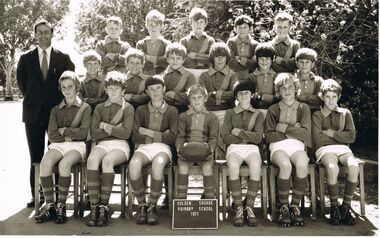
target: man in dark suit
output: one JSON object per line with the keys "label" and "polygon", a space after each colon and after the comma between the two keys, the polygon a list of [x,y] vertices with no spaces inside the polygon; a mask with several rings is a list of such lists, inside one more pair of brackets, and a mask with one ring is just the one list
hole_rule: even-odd
{"label": "man in dark suit", "polygon": [[51,46],[51,42],[53,35],[53,27],[48,21],[40,21],[34,27],[35,37],[38,43],[37,47],[21,56],[17,68],[17,80],[19,88],[24,96],[23,105],[23,112],[22,119],[25,124],[25,128],[31,161],[30,176],[30,184],[33,199],[27,205],[27,207],[34,207],[34,169],[32,164],[36,162],[40,162],[44,154],[45,140],[45,135],[47,131],[50,113],[51,109],[64,98],[58,88],[58,80],[62,73],[67,70],[74,71],[75,67],[69,56],[55,49]]}

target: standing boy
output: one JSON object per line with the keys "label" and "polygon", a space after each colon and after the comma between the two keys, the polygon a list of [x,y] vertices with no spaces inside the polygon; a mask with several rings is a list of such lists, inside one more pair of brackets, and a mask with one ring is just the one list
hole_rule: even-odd
{"label": "standing boy", "polygon": [[141,51],[130,47],[126,55],[126,62],[128,70],[127,72],[126,79],[124,99],[128,102],[132,104],[135,109],[139,106],[145,104],[149,102],[149,96],[145,94],[145,82],[148,76],[142,73],[142,71],[145,61],[144,53]]}
{"label": "standing boy", "polygon": [[169,65],[163,74],[166,90],[164,99],[168,104],[176,107],[179,113],[187,111],[189,102],[188,103],[188,98],[186,93],[190,87],[196,83],[195,77],[190,71],[186,70],[183,66],[186,56],[186,48],[182,45],[178,43],[171,43],[167,48],[165,54],[168,61]]}
{"label": "standing boy", "polygon": [[293,21],[293,17],[289,13],[285,12],[280,12],[275,16],[274,21],[274,30],[277,36],[270,42],[274,47],[276,51],[276,57],[273,63],[273,68],[277,73],[286,72],[292,72],[296,71],[295,56],[297,52],[300,47],[300,43],[296,40],[290,38],[289,34],[291,25]]}
{"label": "standing boy", "polygon": [[164,71],[168,63],[165,57],[165,50],[170,41],[164,39],[161,33],[162,28],[165,18],[164,14],[156,10],[152,10],[146,15],[145,22],[145,26],[149,33],[149,36],[137,42],[136,48],[144,52],[146,61],[143,70],[144,74],[148,75],[152,75],[159,74]]}
{"label": "standing boy", "polygon": [[[46,204],[40,214],[35,217],[36,223],[43,223],[48,221],[54,219],[57,224],[62,224],[66,222],[66,201],[71,181],[71,170],[72,166],[85,159],[86,153],[86,146],[84,142],[87,136],[90,125],[91,115],[91,107],[77,96],[80,88],[80,81],[73,71],[65,71],[59,79],[59,87],[64,97],[60,104],[56,106],[52,109],[49,121],[48,136],[51,143],[48,147],[49,149],[44,156],[40,165],[40,175],[41,185],[43,189]],[[57,205],[54,204],[54,185],[52,175],[53,168],[57,163],[59,164],[58,197]]]}
{"label": "standing boy", "polygon": [[104,76],[111,71],[119,71],[124,73],[126,70],[125,61],[123,55],[127,52],[130,47],[130,44],[121,40],[120,36],[123,31],[121,18],[116,16],[112,16],[107,19],[105,30],[107,34],[104,40],[100,40],[96,45],[96,52],[100,54],[102,58],[102,68]]}
{"label": "standing boy", "polygon": [[209,57],[209,53],[211,46],[215,43],[215,39],[207,34],[204,30],[208,22],[208,15],[204,9],[195,7],[190,11],[189,18],[191,23],[192,31],[187,36],[183,37],[180,41],[181,44],[184,45],[187,51],[187,56],[185,61],[184,66],[189,69],[191,73],[193,73],[197,81],[202,73],[206,71],[211,62]]}
{"label": "standing boy", "polygon": [[104,76],[100,73],[101,60],[101,56],[92,49],[84,54],[83,59],[83,63],[87,71],[86,75],[81,79],[80,95],[86,103],[87,102],[91,107],[93,112],[94,108],[95,110],[96,105],[105,101],[107,97],[104,89],[105,85]]}
{"label": "standing boy", "polygon": [[204,195],[206,199],[214,198],[214,180],[213,176],[214,156],[219,134],[219,126],[217,117],[213,113],[206,110],[205,103],[207,100],[207,90],[199,84],[195,84],[189,88],[188,93],[190,104],[190,109],[179,115],[178,134],[176,141],[176,146],[178,157],[178,169],[179,171],[177,184],[178,190],[177,198],[186,199],[187,197],[188,181],[189,171],[195,163],[201,168],[203,176]]}
{"label": "standing boy", "polygon": [[[356,137],[356,132],[351,112],[347,109],[338,107],[338,101],[341,95],[341,87],[334,79],[327,79],[322,84],[321,93],[324,104],[323,108],[313,114],[313,139],[316,146],[316,159],[323,164],[327,171],[327,185],[331,203],[330,214],[330,224],[335,225],[343,224],[352,225],[356,223],[355,219],[350,210],[351,201],[354,195],[358,180],[359,168],[357,161],[348,145],[354,142]],[[337,180],[339,173],[339,168],[338,164],[342,164],[349,171],[346,179],[343,202],[342,205],[339,205],[338,198],[339,185]]]}
{"label": "standing boy", "polygon": [[[172,157],[171,146],[173,146],[177,135],[178,125],[178,113],[176,108],[167,104],[164,100],[164,96],[165,88],[164,81],[160,75],[149,76],[145,83],[146,92],[150,97],[150,102],[137,108],[135,115],[133,130],[132,139],[135,144],[136,149],[129,163],[129,175],[131,180],[131,184],[139,205],[139,209],[136,220],[137,224],[149,224],[154,225],[158,223],[158,219],[156,213],[156,207],[162,187],[164,176],[164,168],[171,161]],[[147,204],[145,200],[145,193],[142,175],[142,168],[150,163],[152,169],[151,178],[151,192]]]}
{"label": "standing boy", "polygon": [[297,98],[301,102],[308,104],[310,108],[312,113],[320,109],[323,104],[323,102],[319,96],[321,86],[323,82],[323,78],[314,74],[312,71],[315,65],[315,61],[317,60],[317,53],[312,49],[306,48],[302,48],[297,51],[297,53],[295,57],[296,63],[298,69],[295,75],[300,81],[300,87],[301,91]]}
{"label": "standing boy", "polygon": [[251,35],[253,28],[254,23],[252,18],[246,15],[241,15],[236,18],[234,24],[234,31],[238,34],[227,41],[227,44],[231,51],[231,59],[229,64],[230,68],[235,71],[239,79],[245,79],[257,66],[257,61],[254,55],[258,43]]}
{"label": "standing boy", "polygon": [[[280,213],[278,221],[283,227],[287,227],[292,224],[296,226],[303,226],[304,220],[301,214],[299,205],[305,190],[307,179],[308,164],[309,160],[305,150],[305,146],[311,147],[311,125],[310,110],[307,104],[301,103],[296,100],[296,96],[299,91],[299,80],[289,73],[281,73],[276,77],[275,84],[275,91],[283,99],[279,102],[269,107],[266,117],[265,126],[265,137],[266,141],[269,145],[271,163],[275,165],[279,168],[279,173],[277,182],[280,206]],[[293,188],[293,192],[291,204],[289,205],[290,178],[293,166],[295,169],[295,175],[292,181]]]}
{"label": "standing boy", "polygon": [[[131,136],[134,114],[134,108],[127,102],[123,98],[125,86],[124,74],[116,71],[112,71],[107,74],[105,81],[105,85],[108,98],[104,103],[97,105],[93,114],[91,125],[91,136],[96,142],[96,146],[92,149],[87,161],[87,180],[91,206],[91,210],[87,220],[87,226],[105,226],[109,224],[109,201],[115,176],[114,167],[128,161],[130,149],[127,140]],[[102,172],[100,176],[100,164]]]}
{"label": "standing boy", "polygon": [[[227,148],[226,158],[228,167],[229,179],[229,184],[235,205],[237,209],[233,220],[234,226],[242,226],[245,220],[249,226],[256,226],[257,220],[254,211],[254,204],[258,190],[260,186],[261,170],[261,166],[262,162],[258,145],[261,143],[263,137],[264,123],[264,115],[260,110],[254,109],[251,105],[251,101],[255,90],[252,81],[239,81],[234,85],[233,92],[235,97],[238,101],[238,104],[235,108],[227,110],[221,132],[221,137]],[[250,173],[246,198],[246,203],[243,207],[242,196],[242,191],[240,177],[240,167],[244,162],[248,165]]]}

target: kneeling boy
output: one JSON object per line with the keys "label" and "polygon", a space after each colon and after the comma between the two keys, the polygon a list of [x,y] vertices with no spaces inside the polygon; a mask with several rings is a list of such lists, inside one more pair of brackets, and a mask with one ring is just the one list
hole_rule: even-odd
{"label": "kneeling boy", "polygon": [[[80,88],[80,81],[73,71],[65,71],[61,76],[58,82],[61,91],[64,97],[63,101],[52,109],[50,116],[48,130],[48,138],[51,143],[48,147],[49,149],[43,157],[40,166],[40,178],[46,204],[41,214],[35,217],[36,223],[43,223],[55,218],[56,223],[61,224],[66,222],[66,209],[65,205],[71,181],[71,167],[86,158],[86,147],[85,142],[90,125],[91,112],[91,108],[88,104],[84,102],[77,96]],[[59,178],[58,182],[59,194],[57,206],[54,206],[54,186],[52,176],[53,167],[59,162]]]}
{"label": "kneeling boy", "polygon": [[[356,222],[350,211],[350,206],[358,180],[359,168],[358,164],[353,154],[348,145],[354,142],[356,137],[356,133],[353,120],[351,113],[348,109],[338,107],[338,101],[340,97],[342,88],[334,79],[327,79],[322,84],[321,93],[324,104],[323,108],[313,114],[313,137],[316,148],[316,159],[321,162],[327,170],[327,183],[331,206],[330,214],[330,223],[334,225],[342,224],[354,225]],[[339,206],[338,197],[338,191],[339,187],[337,179],[339,172],[338,162],[348,169],[348,174],[345,186],[343,204]]]}
{"label": "kneeling boy", "polygon": [[204,191],[205,198],[214,198],[213,170],[214,160],[214,155],[218,140],[219,130],[218,118],[213,113],[206,110],[205,107],[205,103],[207,100],[207,90],[199,84],[196,84],[190,87],[187,94],[190,102],[190,109],[179,115],[178,134],[176,141],[177,154],[179,158],[178,162],[179,172],[177,184],[178,186],[178,194],[177,198],[186,199],[187,195],[189,170],[196,162],[202,170]]}
{"label": "kneeling boy", "polygon": [[[150,102],[137,108],[135,115],[132,138],[136,149],[129,163],[129,173],[133,190],[139,204],[139,209],[136,220],[137,224],[143,224],[147,223],[153,225],[158,223],[158,219],[156,213],[156,207],[162,187],[164,176],[164,168],[170,162],[172,158],[171,146],[173,146],[177,135],[178,125],[178,112],[176,108],[167,104],[163,99],[165,90],[164,80],[158,75],[148,77],[145,83],[146,94],[150,96]],[[151,191],[147,205],[145,201],[145,193],[142,175],[142,168],[151,163],[152,170],[151,177]]]}

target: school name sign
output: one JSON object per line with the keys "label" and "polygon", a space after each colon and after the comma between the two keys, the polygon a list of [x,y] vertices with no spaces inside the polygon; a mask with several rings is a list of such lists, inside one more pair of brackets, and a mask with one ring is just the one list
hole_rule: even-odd
{"label": "school name sign", "polygon": [[206,199],[196,200],[178,199],[173,199],[173,204],[172,229],[218,229],[218,206],[217,199]]}

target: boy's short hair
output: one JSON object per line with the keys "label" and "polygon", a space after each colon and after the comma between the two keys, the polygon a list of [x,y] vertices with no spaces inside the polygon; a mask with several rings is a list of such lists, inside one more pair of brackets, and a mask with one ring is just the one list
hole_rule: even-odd
{"label": "boy's short hair", "polygon": [[112,16],[108,17],[106,22],[107,24],[111,22],[112,22],[119,25],[120,26],[122,26],[122,19],[120,17],[116,16]]}
{"label": "boy's short hair", "polygon": [[342,87],[341,86],[338,82],[333,79],[329,78],[329,79],[324,80],[321,86],[320,95],[320,97],[322,97],[328,92],[333,92],[337,93],[338,96],[340,96],[342,91]]}
{"label": "boy's short hair", "polygon": [[195,7],[190,11],[189,16],[190,21],[197,21],[201,19],[205,19],[206,23],[208,21],[208,17],[207,13],[204,9],[196,7]]}
{"label": "boy's short hair", "polygon": [[163,24],[163,23],[165,19],[165,15],[158,11],[159,10],[154,9],[154,10],[149,11],[145,18],[145,22],[146,24],[151,21],[159,24]]}
{"label": "boy's short hair", "polygon": [[278,12],[274,19],[275,24],[278,21],[289,21],[290,25],[293,21],[293,17],[287,12]]}
{"label": "boy's short hair", "polygon": [[54,30],[54,29],[53,25],[51,23],[44,19],[40,19],[35,23],[34,28],[34,32],[37,33],[37,27],[41,25],[45,25],[50,28],[52,34]]}
{"label": "boy's short hair", "polygon": [[294,95],[298,96],[300,93],[300,86],[299,79],[293,75],[289,73],[282,73],[278,74],[274,82],[275,90],[276,94],[279,95],[280,95],[280,88],[284,85],[288,83],[293,84],[295,87],[296,94]]}
{"label": "boy's short hair", "polygon": [[149,86],[159,84],[161,84],[164,88],[165,86],[164,80],[161,75],[152,75],[154,76],[150,76],[146,79],[145,84],[145,89],[149,88],[147,87]]}
{"label": "boy's short hair", "polygon": [[256,89],[255,84],[253,81],[247,80],[237,80],[239,81],[235,82],[232,89],[234,97],[236,98],[239,91],[251,91],[251,92],[253,95]]}
{"label": "boy's short hair", "polygon": [[125,74],[122,73],[117,71],[112,71],[108,72],[105,78],[105,87],[107,87],[112,85],[116,86],[120,86],[123,89],[125,89],[125,84],[126,82],[125,78]]}
{"label": "boy's short hair", "polygon": [[273,62],[274,57],[276,56],[276,52],[272,44],[268,43],[261,43],[256,47],[255,52],[256,59],[257,61],[259,57],[270,57]]}
{"label": "boy's short hair", "polygon": [[61,90],[61,82],[68,79],[73,81],[75,85],[76,89],[76,91],[79,91],[80,87],[80,82],[79,78],[75,73],[75,72],[68,70],[63,72],[58,81],[59,85],[59,90]]}
{"label": "boy's short hair", "polygon": [[317,58],[317,52],[315,50],[308,48],[300,48],[297,52],[295,56],[296,62],[300,59],[305,59],[309,60],[313,62],[315,62]]}
{"label": "boy's short hair", "polygon": [[231,57],[231,53],[229,48],[226,43],[222,42],[216,42],[211,46],[209,54],[212,64],[214,64],[214,61],[215,57],[220,56],[225,56],[226,58],[226,64],[228,64],[230,60]]}
{"label": "boy's short hair", "polygon": [[168,58],[170,54],[174,54],[182,57],[185,58],[187,54],[187,51],[185,47],[181,44],[177,42],[173,43],[170,43],[166,48],[165,53],[165,57]]}
{"label": "boy's short hair", "polygon": [[207,89],[201,85],[199,84],[195,84],[191,86],[187,91],[187,96],[190,97],[192,95],[197,94],[195,93],[200,92],[206,99],[208,95]]}
{"label": "boy's short hair", "polygon": [[93,50],[88,50],[90,51],[85,52],[83,56],[83,65],[86,66],[86,64],[90,61],[99,61],[97,62],[101,63],[101,57],[97,52]]}
{"label": "boy's short hair", "polygon": [[254,23],[253,19],[250,16],[246,15],[241,15],[237,17],[234,22],[234,27],[240,26],[241,25],[246,24],[250,27],[252,27]]}
{"label": "boy's short hair", "polygon": [[145,61],[145,56],[143,52],[142,51],[135,48],[129,48],[127,52],[125,56],[124,55],[125,59],[125,63],[128,64],[129,59],[132,57],[133,57],[137,58],[141,60],[142,65],[144,65]]}

